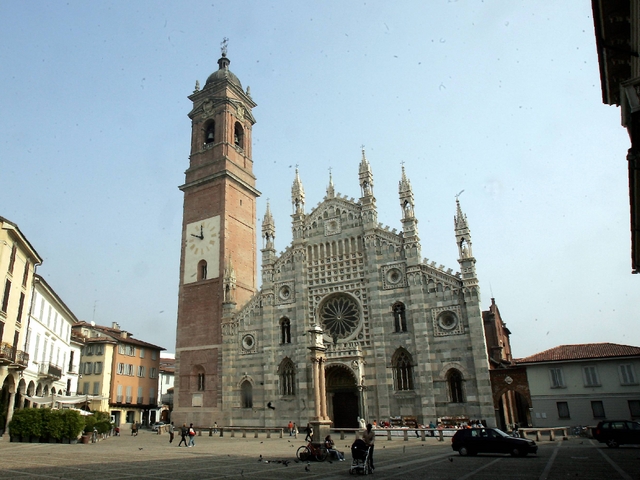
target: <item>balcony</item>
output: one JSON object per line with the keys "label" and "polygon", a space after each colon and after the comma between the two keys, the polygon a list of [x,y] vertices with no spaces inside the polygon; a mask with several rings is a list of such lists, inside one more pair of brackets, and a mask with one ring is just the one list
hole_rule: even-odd
{"label": "balcony", "polygon": [[13,346],[3,341],[0,345],[0,365],[5,365],[12,364],[14,359],[14,350]]}
{"label": "balcony", "polygon": [[122,403],[123,399],[123,396],[121,395],[117,395],[116,400],[117,403]]}
{"label": "balcony", "polygon": [[137,404],[143,404],[143,397],[137,397]]}
{"label": "balcony", "polygon": [[29,354],[23,351],[18,350],[17,353],[15,360],[15,365],[20,369],[24,369],[28,366],[29,360]]}
{"label": "balcony", "polygon": [[127,396],[125,402],[127,404],[131,404],[132,402],[132,398],[131,396]]}
{"label": "balcony", "polygon": [[38,370],[38,375],[41,377],[47,378],[55,380],[59,380],[62,376],[62,369],[54,364],[48,363],[40,363]]}

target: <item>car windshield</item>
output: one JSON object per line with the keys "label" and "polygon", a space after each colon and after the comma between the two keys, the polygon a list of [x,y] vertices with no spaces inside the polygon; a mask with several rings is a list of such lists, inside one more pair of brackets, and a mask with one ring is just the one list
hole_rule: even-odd
{"label": "car windshield", "polygon": [[496,429],[493,430],[499,435],[503,437],[509,437],[509,435],[501,430],[496,428]]}

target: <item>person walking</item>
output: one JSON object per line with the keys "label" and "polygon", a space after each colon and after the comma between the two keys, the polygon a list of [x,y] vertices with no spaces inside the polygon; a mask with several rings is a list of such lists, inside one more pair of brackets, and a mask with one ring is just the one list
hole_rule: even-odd
{"label": "person walking", "polygon": [[294,435],[293,434],[293,423],[291,420],[288,424],[289,432],[290,436]]}
{"label": "person walking", "polygon": [[312,440],[313,429],[312,428],[309,422],[307,425],[305,431],[306,435],[305,440],[305,442],[311,442]]}
{"label": "person walking", "polygon": [[178,445],[180,447],[184,441],[185,448],[186,447],[188,447],[187,439],[188,433],[188,429],[186,425],[186,423],[185,422],[181,428],[181,439]]}
{"label": "person walking", "polygon": [[188,433],[189,435],[189,447],[195,447],[195,440],[196,432],[194,428],[193,427],[193,423],[191,423],[189,429]]}
{"label": "person walking", "polygon": [[175,433],[174,432],[174,424],[172,421],[169,425],[168,429],[170,438],[169,443],[171,444],[173,441]]}
{"label": "person walking", "polygon": [[217,422],[214,422],[213,431],[214,434],[218,433],[218,426]]}
{"label": "person walking", "polygon": [[369,455],[368,453],[369,462],[369,466],[372,472],[374,471],[373,459],[373,455],[375,439],[375,433],[372,429],[372,425],[367,423],[366,427],[366,431],[362,435],[362,439],[365,443],[369,449]]}
{"label": "person walking", "polygon": [[294,422],[293,425],[293,432],[294,438],[298,439],[297,438],[298,431],[296,422]]}

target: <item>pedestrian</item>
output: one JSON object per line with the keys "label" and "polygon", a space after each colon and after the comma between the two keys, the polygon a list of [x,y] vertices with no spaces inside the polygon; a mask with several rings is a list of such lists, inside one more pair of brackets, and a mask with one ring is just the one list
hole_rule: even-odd
{"label": "pedestrian", "polygon": [[293,425],[293,432],[294,438],[297,438],[298,431],[296,422],[294,422]]}
{"label": "pedestrian", "polygon": [[373,455],[375,439],[375,432],[372,431],[372,425],[367,423],[366,427],[366,431],[362,435],[362,439],[365,443],[369,449],[368,457],[369,459],[369,466],[372,473],[375,469],[373,463]]}
{"label": "pedestrian", "polygon": [[214,422],[213,431],[213,433],[218,433],[218,426],[217,422]]}
{"label": "pedestrian", "polygon": [[189,435],[189,447],[195,447],[195,440],[196,432],[194,428],[193,427],[193,423],[191,423],[189,429],[188,433]]}
{"label": "pedestrian", "polygon": [[313,429],[312,428],[309,422],[307,425],[305,431],[306,435],[305,440],[305,442],[311,442],[312,440]]}
{"label": "pedestrian", "polygon": [[336,449],[334,441],[331,439],[331,435],[327,435],[325,439],[325,447],[328,452],[331,456],[333,456],[339,461],[345,461],[344,454]]}
{"label": "pedestrian", "polygon": [[290,437],[291,436],[293,435],[293,423],[291,420],[288,425]]}
{"label": "pedestrian", "polygon": [[171,422],[168,427],[170,440],[169,443],[171,444],[173,441],[175,433],[174,432],[174,424],[175,423]]}
{"label": "pedestrian", "polygon": [[131,430],[131,435],[133,436],[137,436],[137,424],[135,421],[132,423]]}
{"label": "pedestrian", "polygon": [[178,445],[180,447],[184,441],[185,448],[186,447],[188,447],[187,439],[188,433],[188,429],[185,422],[181,428],[181,440]]}

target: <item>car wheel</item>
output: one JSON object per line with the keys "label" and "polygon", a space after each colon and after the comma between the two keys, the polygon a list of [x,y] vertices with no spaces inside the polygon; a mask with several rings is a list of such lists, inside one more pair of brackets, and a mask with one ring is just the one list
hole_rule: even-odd
{"label": "car wheel", "polygon": [[515,457],[521,456],[522,454],[521,450],[517,447],[514,447],[511,452],[511,455]]}
{"label": "car wheel", "polygon": [[465,446],[461,446],[459,450],[459,455],[462,456],[466,456],[470,455],[470,453],[467,447]]}
{"label": "car wheel", "polygon": [[616,448],[620,445],[619,444],[616,440],[612,439],[609,439],[606,443],[608,447],[612,448]]}

